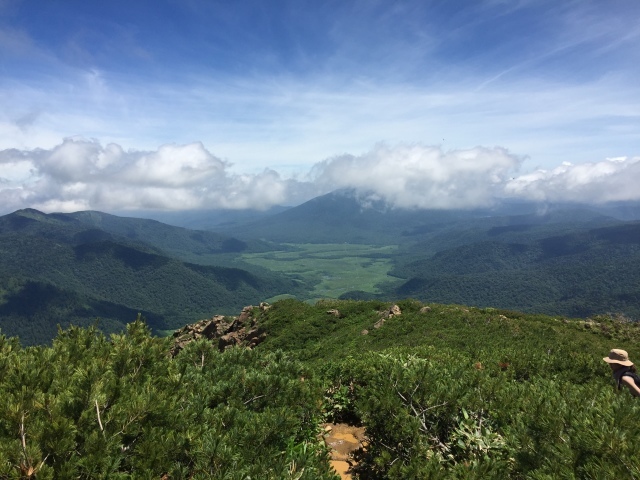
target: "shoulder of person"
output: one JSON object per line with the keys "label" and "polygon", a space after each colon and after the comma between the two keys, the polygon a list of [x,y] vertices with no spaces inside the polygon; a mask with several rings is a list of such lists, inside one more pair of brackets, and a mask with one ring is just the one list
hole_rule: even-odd
{"label": "shoulder of person", "polygon": [[620,380],[619,386],[623,381],[631,390],[636,392],[635,395],[640,397],[640,377],[636,373],[632,372],[628,372],[623,374]]}

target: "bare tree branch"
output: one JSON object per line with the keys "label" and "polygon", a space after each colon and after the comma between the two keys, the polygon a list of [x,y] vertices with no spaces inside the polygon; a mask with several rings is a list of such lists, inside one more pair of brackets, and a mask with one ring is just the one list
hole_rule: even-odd
{"label": "bare tree branch", "polygon": [[255,396],[252,398],[244,402],[243,404],[246,405],[258,399],[265,397],[267,395],[258,395],[260,396]]}
{"label": "bare tree branch", "polygon": [[100,431],[104,433],[104,429],[101,420],[99,406],[97,399],[95,400],[95,404],[97,415],[97,419],[100,429]]}

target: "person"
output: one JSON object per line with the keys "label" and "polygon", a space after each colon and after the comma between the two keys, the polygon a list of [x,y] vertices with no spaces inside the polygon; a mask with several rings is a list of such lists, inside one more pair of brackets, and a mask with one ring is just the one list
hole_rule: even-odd
{"label": "person", "polygon": [[624,350],[618,349],[612,349],[610,352],[608,357],[603,358],[604,361],[608,363],[611,368],[613,376],[616,381],[616,386],[619,391],[624,384],[628,388],[631,394],[636,397],[640,397],[640,377],[636,373],[636,369],[633,363],[629,359],[628,353]]}

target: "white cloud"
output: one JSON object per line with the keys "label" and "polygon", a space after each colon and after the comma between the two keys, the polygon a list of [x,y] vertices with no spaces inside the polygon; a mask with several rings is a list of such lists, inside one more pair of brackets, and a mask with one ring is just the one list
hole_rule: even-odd
{"label": "white cloud", "polygon": [[371,192],[384,198],[392,206],[404,208],[468,208],[486,206],[492,203],[500,192],[505,180],[522,163],[520,158],[499,147],[490,148],[480,147],[464,150],[444,151],[439,147],[415,145],[391,148],[379,145],[371,151],[361,156],[344,155],[327,160],[316,165],[313,174],[316,182],[331,189],[344,188],[354,188],[364,194]]}
{"label": "white cloud", "polygon": [[[50,150],[38,149],[30,151],[6,150],[0,152],[0,159],[4,180],[0,185],[0,199],[5,211],[29,206],[46,211],[65,211],[89,209],[113,210],[138,209],[259,208],[285,203],[289,197],[289,186],[296,186],[291,181],[282,179],[276,171],[268,170],[256,175],[237,175],[228,171],[229,164],[212,155],[201,143],[182,145],[163,145],[155,151],[126,151],[120,146],[113,143],[103,146],[97,141],[78,138],[68,138]],[[24,175],[13,174],[7,179],[9,168]]]}
{"label": "white cloud", "polygon": [[225,177],[226,163],[210,154],[201,143],[194,143],[189,145],[180,146],[174,145],[163,145],[157,151],[139,156],[135,155],[132,163],[124,167],[118,176],[128,183],[135,184],[141,183],[160,187],[175,188],[196,186],[214,182]]}
{"label": "white cloud", "polygon": [[396,208],[472,208],[488,206],[506,197],[519,198],[543,202],[568,202],[599,203],[624,200],[640,200],[640,157],[618,157],[596,162],[574,165],[567,162],[557,168],[516,175],[525,159],[501,147],[480,147],[452,150],[418,144],[378,145],[364,154],[336,156],[315,164],[305,177],[286,178],[271,168],[256,174],[236,173],[231,170],[231,164],[212,154],[200,142],[183,145],[164,145],[153,151],[126,150],[113,142],[104,146],[97,141],[79,138],[68,138],[52,149],[21,150],[13,149],[0,151],[0,214],[29,206],[45,211],[72,211],[92,209],[108,211],[163,209],[167,210],[267,208],[274,205],[295,205],[319,195],[339,189],[354,189],[363,200],[379,199]]}
{"label": "white cloud", "polygon": [[539,170],[510,180],[505,186],[505,194],[536,201],[553,202],[603,203],[618,201],[640,200],[640,190],[638,186],[640,179],[640,157],[615,157],[599,162],[574,165],[570,163],[566,163],[552,170]]}

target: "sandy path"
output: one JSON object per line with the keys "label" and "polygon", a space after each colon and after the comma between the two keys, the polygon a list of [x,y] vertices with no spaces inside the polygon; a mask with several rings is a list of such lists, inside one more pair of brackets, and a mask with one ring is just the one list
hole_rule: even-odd
{"label": "sandy path", "polygon": [[365,431],[364,427],[357,427],[344,424],[324,424],[324,440],[326,444],[331,450],[331,465],[343,480],[349,480],[352,478],[349,471],[354,463],[351,453],[366,446]]}

